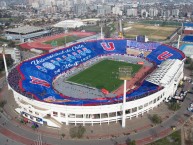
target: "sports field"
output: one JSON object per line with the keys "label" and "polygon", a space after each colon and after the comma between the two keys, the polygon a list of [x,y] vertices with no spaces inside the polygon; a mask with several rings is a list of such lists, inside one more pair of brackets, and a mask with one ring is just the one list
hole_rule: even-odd
{"label": "sports field", "polygon": [[125,24],[125,29],[128,28],[124,33],[124,36],[127,38],[134,38],[138,35],[146,35],[150,40],[155,41],[161,41],[167,39],[167,37],[171,35],[177,28],[177,26],[160,26],[144,24],[134,23],[132,24]]}
{"label": "sports field", "polygon": [[43,42],[46,44],[51,44],[53,46],[61,46],[66,44],[67,43],[75,41],[84,37],[80,37],[73,35],[75,36],[70,36],[62,37],[54,40]]}
{"label": "sports field", "polygon": [[129,63],[116,61],[110,60],[104,60],[100,62],[87,69],[72,77],[67,80],[67,81],[74,82],[80,84],[91,86],[100,89],[104,88],[111,92],[115,90],[124,83],[120,80],[118,78],[118,73],[119,67],[124,66],[131,66],[133,71],[132,70],[132,75],[133,75],[140,70],[139,69],[143,66],[137,64],[133,64]]}

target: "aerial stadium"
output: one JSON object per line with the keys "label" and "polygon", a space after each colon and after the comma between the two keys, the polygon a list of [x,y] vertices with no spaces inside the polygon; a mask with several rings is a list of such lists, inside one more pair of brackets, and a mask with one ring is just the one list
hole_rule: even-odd
{"label": "aerial stadium", "polygon": [[[167,98],[173,96],[177,89],[179,83],[183,77],[183,71],[185,55],[180,50],[168,45],[155,42],[138,42],[134,40],[122,39],[101,39],[76,43],[58,50],[25,60],[19,64],[9,72],[8,77],[9,86],[13,92],[16,102],[19,107],[15,110],[29,120],[50,126],[59,127],[63,124],[74,124],[91,125],[121,121],[124,113],[126,118],[131,119],[151,110],[156,107]],[[122,67],[128,67],[132,68],[131,77],[126,84],[126,101],[123,107],[123,81],[119,77],[119,69]]]}

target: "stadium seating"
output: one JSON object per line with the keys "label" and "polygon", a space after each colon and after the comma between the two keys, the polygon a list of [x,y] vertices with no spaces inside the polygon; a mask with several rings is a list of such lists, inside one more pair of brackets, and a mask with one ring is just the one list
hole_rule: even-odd
{"label": "stadium seating", "polygon": [[[145,59],[158,65],[163,61],[168,58],[173,59],[182,59],[185,57],[181,51],[166,45],[160,45],[162,44],[152,42],[148,43],[137,42],[132,40],[120,39],[115,40],[113,39],[109,39],[107,40],[89,41],[85,42],[77,43],[66,48],[54,51],[54,52],[29,59],[24,61],[15,68],[10,71],[8,78],[9,84],[14,90],[27,97],[42,101],[50,102],[58,104],[73,105],[89,105],[110,104],[119,102],[122,97],[118,96],[113,98],[109,98],[99,99],[98,98],[92,99],[82,99],[74,98],[70,96],[66,96],[56,91],[53,87],[53,80],[58,76],[64,73],[70,74],[72,69],[84,63],[88,63],[95,60],[93,58],[101,57],[105,55],[126,54],[126,48],[131,47],[138,49],[152,51]],[[142,97],[158,90],[159,88],[158,86],[145,81],[135,90],[130,91],[127,95],[127,100],[130,100]]]}

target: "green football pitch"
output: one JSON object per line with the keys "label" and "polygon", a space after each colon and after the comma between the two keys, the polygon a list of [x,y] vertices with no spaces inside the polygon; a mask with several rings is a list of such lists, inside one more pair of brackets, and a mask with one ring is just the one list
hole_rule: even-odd
{"label": "green football pitch", "polygon": [[131,66],[132,68],[132,75],[133,75],[140,70],[139,69],[143,66],[136,64],[134,64],[123,62],[111,60],[104,60],[86,69],[78,74],[74,76],[73,76],[66,81],[68,81],[80,84],[98,88],[99,89],[105,88],[106,89],[111,92],[115,90],[124,83],[123,82],[123,81],[118,79],[118,75],[119,67],[126,66]]}

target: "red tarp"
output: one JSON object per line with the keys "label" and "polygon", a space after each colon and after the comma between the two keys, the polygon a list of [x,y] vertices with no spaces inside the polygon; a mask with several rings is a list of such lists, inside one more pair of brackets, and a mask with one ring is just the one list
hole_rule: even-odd
{"label": "red tarp", "polygon": [[144,65],[144,62],[138,62],[138,64],[143,65]]}
{"label": "red tarp", "polygon": [[109,94],[109,91],[103,88],[102,90],[101,88],[101,92],[106,95]]}

